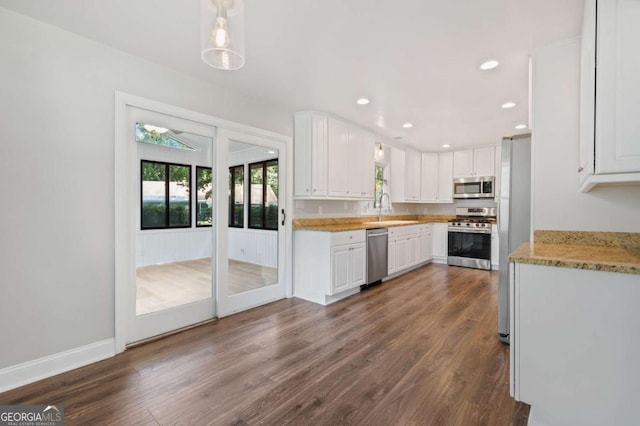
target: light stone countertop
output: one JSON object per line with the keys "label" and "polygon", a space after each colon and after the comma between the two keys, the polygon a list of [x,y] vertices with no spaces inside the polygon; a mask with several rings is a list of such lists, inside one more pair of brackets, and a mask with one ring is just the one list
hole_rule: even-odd
{"label": "light stone countertop", "polygon": [[557,231],[535,231],[534,236],[537,242],[528,242],[523,244],[512,253],[509,258],[510,262],[549,266],[633,274],[640,274],[640,248],[637,243],[640,234],[634,233],[612,233]]}
{"label": "light stone countertop", "polygon": [[[383,224],[373,223],[379,221],[377,216],[334,218],[295,219],[294,218],[293,225],[294,230],[305,230],[331,232],[336,232],[371,229],[383,227],[403,226],[441,222],[447,222],[456,216],[450,215],[423,215],[401,216],[396,215],[394,216],[383,216]],[[401,223],[385,224],[384,221],[409,221],[406,223]]]}

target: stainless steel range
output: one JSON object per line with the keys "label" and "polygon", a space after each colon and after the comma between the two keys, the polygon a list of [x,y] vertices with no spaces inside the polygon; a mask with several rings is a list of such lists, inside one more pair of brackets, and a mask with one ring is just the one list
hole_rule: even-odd
{"label": "stainless steel range", "polygon": [[491,269],[491,225],[496,223],[496,208],[456,208],[456,218],[449,221],[448,230],[448,256],[447,261],[448,265],[466,267],[489,270]]}

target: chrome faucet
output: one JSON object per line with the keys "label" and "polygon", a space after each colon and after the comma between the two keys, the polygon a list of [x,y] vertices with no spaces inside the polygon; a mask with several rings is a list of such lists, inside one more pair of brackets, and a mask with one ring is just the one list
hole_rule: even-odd
{"label": "chrome faucet", "polygon": [[390,204],[390,201],[389,194],[383,192],[380,197],[379,202],[379,216],[378,221],[381,222],[382,220],[382,200],[384,196],[386,196],[389,204]]}

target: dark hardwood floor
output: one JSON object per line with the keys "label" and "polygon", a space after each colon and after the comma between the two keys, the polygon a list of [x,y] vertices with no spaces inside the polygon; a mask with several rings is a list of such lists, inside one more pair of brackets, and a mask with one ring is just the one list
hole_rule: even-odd
{"label": "dark hardwood floor", "polygon": [[496,331],[497,273],[439,265],[430,265],[326,307],[295,299],[283,300],[229,317],[131,349],[113,358],[1,394],[0,404],[64,404],[66,424],[109,424],[128,425],[151,424],[252,424],[333,425],[342,424],[375,425],[526,425],[529,407],[510,398],[508,389],[509,371],[508,347],[498,342]]}

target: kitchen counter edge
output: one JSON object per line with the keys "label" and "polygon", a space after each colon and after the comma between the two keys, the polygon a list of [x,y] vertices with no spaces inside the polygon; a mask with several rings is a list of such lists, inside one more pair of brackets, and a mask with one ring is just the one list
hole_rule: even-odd
{"label": "kitchen counter edge", "polygon": [[534,242],[525,242],[509,256],[509,262],[578,269],[602,271],[640,275],[640,248],[611,247],[544,243]]}

